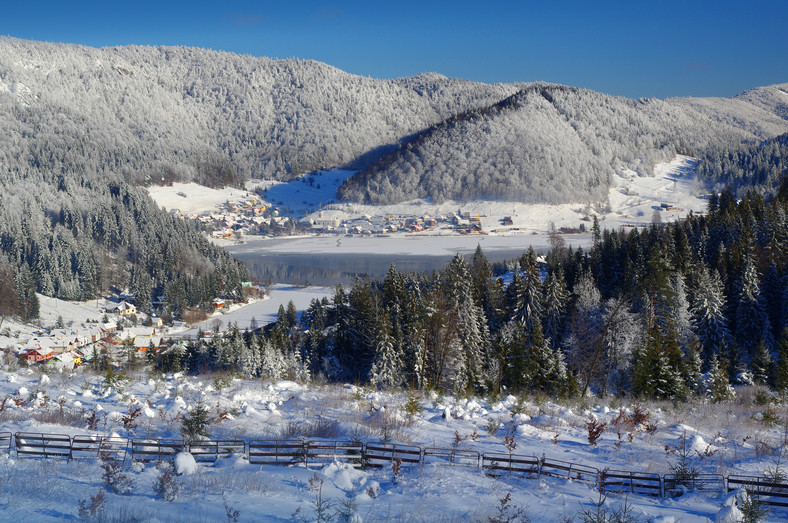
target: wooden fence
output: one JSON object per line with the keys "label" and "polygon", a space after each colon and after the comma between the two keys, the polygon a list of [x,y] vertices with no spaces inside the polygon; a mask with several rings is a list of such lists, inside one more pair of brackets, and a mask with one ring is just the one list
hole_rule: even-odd
{"label": "wooden fence", "polygon": [[18,457],[37,457],[67,459],[71,459],[71,439],[68,435],[60,434],[30,433],[19,432],[15,434],[15,446]]}
{"label": "wooden fence", "polygon": [[0,450],[4,450],[10,452],[13,435],[11,432],[0,432]]}
{"label": "wooden fence", "polygon": [[366,467],[379,468],[397,462],[401,465],[409,465],[420,464],[422,461],[422,451],[420,447],[396,444],[378,443],[368,443],[364,445],[364,463]]}
{"label": "wooden fence", "polygon": [[749,494],[765,505],[780,507],[788,507],[788,482],[782,481],[778,481],[768,478],[754,476],[730,475],[727,479],[726,493],[741,488],[747,489]]}
{"label": "wooden fence", "polygon": [[431,464],[480,468],[487,476],[538,477],[545,476],[594,484],[604,492],[628,493],[661,497],[681,495],[685,490],[713,493],[729,492],[743,487],[765,505],[788,508],[788,482],[758,476],[702,474],[687,478],[666,474],[599,469],[586,465],[536,456],[494,452],[481,453],[471,450],[452,448],[422,447],[387,443],[322,440],[208,440],[187,443],[182,440],[152,439],[132,439],[94,435],[76,435],[17,432],[0,432],[0,450],[11,452],[12,447],[19,458],[94,459],[111,459],[124,463],[128,454],[132,461],[156,461],[173,458],[178,452],[189,451],[199,462],[210,463],[234,454],[245,455],[251,465],[324,465],[335,462],[345,463],[355,468],[380,468],[393,465],[402,466]]}

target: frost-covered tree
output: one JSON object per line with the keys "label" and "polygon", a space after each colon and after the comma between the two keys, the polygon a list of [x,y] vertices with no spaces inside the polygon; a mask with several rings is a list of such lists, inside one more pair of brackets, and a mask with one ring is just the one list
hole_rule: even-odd
{"label": "frost-covered tree", "polygon": [[267,339],[263,338],[260,343],[259,351],[260,353],[260,372],[261,376],[276,379],[280,379],[284,377],[287,369],[285,359],[280,351]]}
{"label": "frost-covered tree", "polygon": [[704,265],[700,270],[695,288],[693,292],[693,300],[691,310],[693,328],[701,343],[704,357],[708,358],[714,355],[720,356],[723,352],[723,347],[730,343],[730,334],[727,327],[727,322],[724,314],[725,304],[725,297],[722,283],[716,270],[709,271]]}
{"label": "frost-covered tree", "polygon": [[559,268],[549,273],[544,283],[542,297],[542,323],[544,334],[551,346],[555,348],[562,346],[563,339],[565,335],[567,307],[569,302],[570,294],[567,289],[563,273],[563,269]]}
{"label": "frost-covered tree", "polygon": [[590,272],[584,272],[580,276],[574,288],[575,297],[571,317],[571,334],[568,347],[569,365],[583,381],[584,389],[588,388],[594,374],[594,362],[599,356],[602,338],[604,331],[601,294]]}
{"label": "frost-covered tree", "polygon": [[706,395],[709,400],[715,403],[727,402],[732,400],[735,396],[735,391],[729,382],[726,369],[720,363],[717,359],[716,355],[713,355],[709,365],[709,369],[706,378]]}
{"label": "frost-covered tree", "polygon": [[506,290],[506,295],[511,314],[511,320],[519,322],[528,330],[532,329],[535,322],[539,320],[542,310],[542,297],[541,293],[542,283],[536,264],[536,256],[532,248],[520,258],[520,271],[514,272],[512,280]]}
{"label": "frost-covered tree", "polygon": [[451,317],[454,319],[456,327],[456,343],[461,354],[453,361],[460,366],[465,374],[463,381],[473,389],[480,389],[485,382],[484,370],[486,365],[485,358],[488,352],[489,336],[483,310],[474,301],[472,292],[473,286],[469,266],[461,255],[457,254],[445,270],[444,278]]}
{"label": "frost-covered tree", "polygon": [[402,355],[395,344],[390,332],[391,326],[387,317],[381,316],[378,324],[375,328],[376,333],[374,342],[375,356],[370,372],[370,383],[382,389],[388,389],[401,385],[403,376],[402,371],[403,364],[402,359]]}
{"label": "frost-covered tree", "polygon": [[740,288],[736,311],[736,340],[741,354],[745,357],[747,361],[751,361],[752,355],[759,343],[763,343],[770,350],[774,344],[768,317],[761,301],[759,279],[753,260],[749,255],[746,259],[740,283]]}

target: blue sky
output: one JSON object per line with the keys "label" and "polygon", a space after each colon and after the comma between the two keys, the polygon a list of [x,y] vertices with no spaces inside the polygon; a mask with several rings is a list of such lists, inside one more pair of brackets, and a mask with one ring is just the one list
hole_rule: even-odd
{"label": "blue sky", "polygon": [[27,39],[81,44],[99,47],[114,45],[186,45],[260,56],[316,59],[352,73],[381,78],[408,76],[427,71],[484,82],[545,81],[567,84],[635,98],[649,96],[731,96],[754,86],[788,82],[788,0],[712,1],[591,1],[557,0],[417,2],[407,0],[387,1],[268,2],[264,1],[116,2],[111,0],[74,2],[30,0],[0,4],[0,34]]}

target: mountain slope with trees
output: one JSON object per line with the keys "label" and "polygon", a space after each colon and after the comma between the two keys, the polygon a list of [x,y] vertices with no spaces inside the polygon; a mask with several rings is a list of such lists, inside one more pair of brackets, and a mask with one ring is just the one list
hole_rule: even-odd
{"label": "mountain slope with trees", "polygon": [[511,97],[486,108],[457,115],[421,133],[347,181],[339,190],[339,198],[374,204],[383,204],[417,198],[468,200],[484,198],[522,201],[533,203],[605,202],[613,174],[622,168],[629,168],[650,176],[654,164],[672,159],[677,153],[695,156],[710,148],[737,145],[745,141],[771,137],[788,129],[787,122],[774,113],[738,99],[710,99],[632,100],[565,86],[535,85],[527,87]]}
{"label": "mountain slope with trees", "polygon": [[123,176],[134,183],[156,183],[190,179],[208,185],[222,185],[253,177],[291,178],[314,169],[342,165],[381,146],[397,143],[401,138],[462,111],[492,103],[517,91],[517,85],[487,85],[427,74],[404,80],[380,80],[348,74],[320,62],[289,59],[277,60],[183,47],[122,47],[95,49],[88,47],[0,38],[0,120],[4,137],[0,163],[12,170],[23,169],[33,163],[35,167],[73,169],[76,162],[91,171]]}
{"label": "mountain slope with trees", "polygon": [[702,156],[698,165],[699,178],[709,184],[713,191],[718,192],[730,186],[741,197],[750,189],[766,193],[775,191],[788,176],[788,133],[775,138],[757,143],[750,143],[729,147],[718,147],[710,150]]}

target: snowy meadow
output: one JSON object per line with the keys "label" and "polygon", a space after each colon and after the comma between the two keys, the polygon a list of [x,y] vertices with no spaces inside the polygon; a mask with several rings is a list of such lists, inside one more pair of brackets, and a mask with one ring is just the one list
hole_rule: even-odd
{"label": "snowy meadow", "polygon": [[[781,425],[788,413],[760,388],[739,388],[736,400],[718,405],[696,400],[684,403],[654,402],[635,404],[614,399],[601,401],[591,398],[557,402],[543,396],[458,398],[426,392],[377,392],[351,385],[298,384],[290,381],[244,380],[224,374],[196,377],[140,371],[133,374],[43,373],[37,368],[0,372],[4,398],[0,420],[2,431],[78,435],[96,434],[136,440],[145,438],[181,440],[197,411],[205,413],[204,438],[254,441],[278,439],[318,441],[339,440],[366,443],[379,442],[489,454],[504,453],[572,463],[576,466],[666,475],[684,466],[700,474],[784,474],[786,431]],[[328,460],[287,466],[252,464],[245,450],[219,458],[213,463],[197,463],[186,453],[173,460],[139,462],[128,455],[118,468],[96,458],[65,460],[23,457],[12,449],[0,453],[0,502],[5,518],[21,521],[93,520],[97,521],[590,521],[590,515],[627,513],[630,521],[715,521],[719,513],[737,515],[729,506],[736,493],[690,488],[663,497],[613,492],[601,498],[594,480],[574,480],[542,474],[491,475],[474,463],[458,460],[455,465],[426,456],[417,464],[391,462],[379,468],[362,468],[348,460]],[[774,508],[765,520],[780,521],[788,515],[785,510]]]}

